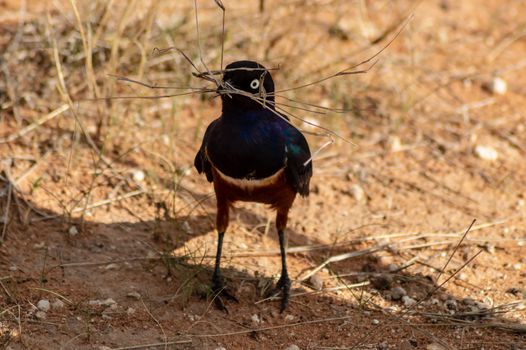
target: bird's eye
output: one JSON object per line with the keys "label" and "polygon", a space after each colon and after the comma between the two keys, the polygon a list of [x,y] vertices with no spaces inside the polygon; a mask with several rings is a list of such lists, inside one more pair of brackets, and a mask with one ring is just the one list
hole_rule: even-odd
{"label": "bird's eye", "polygon": [[260,84],[260,83],[259,79],[255,79],[251,81],[250,86],[254,90],[259,88]]}

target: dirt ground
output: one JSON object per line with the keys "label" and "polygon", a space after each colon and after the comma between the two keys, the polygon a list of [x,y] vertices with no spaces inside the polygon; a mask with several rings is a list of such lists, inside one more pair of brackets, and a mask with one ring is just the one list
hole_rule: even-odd
{"label": "dirt ground", "polygon": [[[288,259],[293,295],[286,313],[279,314],[279,300],[264,297],[280,274],[279,246],[271,212],[264,206],[240,203],[231,214],[231,224],[225,238],[223,266],[227,284],[239,301],[228,303],[228,313],[216,309],[208,288],[216,245],[215,200],[211,186],[192,166],[206,125],[220,114],[220,99],[204,94],[161,97],[187,91],[160,86],[203,86],[182,55],[172,51],[161,54],[155,48],[179,47],[201,70],[200,55],[212,70],[221,65],[221,11],[213,1],[199,1],[199,41],[192,1],[123,2],[99,1],[75,1],[3,1],[0,9],[0,348],[11,349],[428,349],[526,349],[526,1],[342,1],[223,1],[226,8],[225,62],[249,58],[279,69],[271,72],[280,90],[325,78],[374,56],[402,31],[383,52],[357,69],[373,66],[366,74],[341,75],[310,87],[287,91],[278,99],[289,112],[337,133],[355,145],[338,138],[316,156],[310,197],[296,200],[288,224]],[[329,137],[308,135],[311,150],[319,149]],[[155,89],[115,79],[115,75],[157,85]],[[294,118],[295,123],[305,131],[326,133]]]}

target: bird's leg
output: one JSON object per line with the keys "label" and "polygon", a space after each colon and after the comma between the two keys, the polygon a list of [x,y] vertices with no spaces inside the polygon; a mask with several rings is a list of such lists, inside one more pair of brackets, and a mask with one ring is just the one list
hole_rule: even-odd
{"label": "bird's leg", "polygon": [[287,308],[290,291],[291,283],[290,279],[288,275],[286,260],[286,244],[285,233],[283,229],[278,231],[279,238],[281,257],[282,265],[282,269],[281,276],[277,283],[276,288],[282,290],[282,300],[280,310],[281,313]]}
{"label": "bird's leg", "polygon": [[281,276],[277,283],[275,288],[272,294],[281,291],[282,295],[282,299],[281,303],[280,312],[283,312],[287,307],[289,298],[291,283],[290,279],[288,275],[286,260],[286,241],[285,230],[287,223],[288,213],[290,206],[284,208],[279,208],[277,212],[276,220],[276,224],[278,232],[280,247],[282,267]]}
{"label": "bird's leg", "polygon": [[228,312],[223,301],[222,297],[232,301],[237,301],[237,299],[227,290],[221,277],[220,265],[224,235],[228,225],[229,218],[228,207],[228,203],[218,198],[217,209],[217,220],[218,236],[216,257],[215,262],[215,266],[212,278],[212,290],[214,294],[214,300],[217,307],[222,310]]}

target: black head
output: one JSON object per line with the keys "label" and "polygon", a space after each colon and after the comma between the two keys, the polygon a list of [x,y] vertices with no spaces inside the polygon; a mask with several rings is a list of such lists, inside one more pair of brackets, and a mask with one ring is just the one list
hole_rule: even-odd
{"label": "black head", "polygon": [[[226,66],[223,76],[223,86],[217,89],[222,98],[223,106],[223,110],[258,109],[266,108],[262,104],[264,100],[274,102],[274,83],[270,73],[263,65],[253,61],[244,60],[234,62]],[[228,90],[236,89],[242,91],[237,93]],[[273,103],[265,105],[269,108],[273,108]],[[244,95],[246,93],[253,95],[252,98]],[[260,101],[255,101],[254,97]]]}

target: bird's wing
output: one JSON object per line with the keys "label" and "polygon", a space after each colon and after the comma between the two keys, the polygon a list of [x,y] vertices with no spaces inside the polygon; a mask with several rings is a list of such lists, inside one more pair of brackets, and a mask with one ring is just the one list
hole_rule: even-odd
{"label": "bird's wing", "polygon": [[213,177],[211,165],[210,161],[208,159],[206,152],[206,148],[211,134],[219,119],[215,119],[208,127],[203,138],[202,144],[194,160],[194,165],[198,172],[200,174],[204,172],[208,181],[211,182],[213,181]]}
{"label": "bird's wing", "polygon": [[286,167],[286,172],[289,183],[301,196],[307,196],[309,193],[309,183],[313,173],[310,149],[304,135],[298,130],[290,125],[288,125],[285,135],[285,148],[287,160]]}

